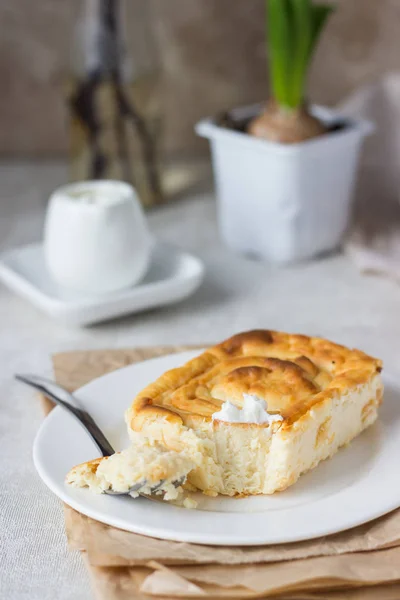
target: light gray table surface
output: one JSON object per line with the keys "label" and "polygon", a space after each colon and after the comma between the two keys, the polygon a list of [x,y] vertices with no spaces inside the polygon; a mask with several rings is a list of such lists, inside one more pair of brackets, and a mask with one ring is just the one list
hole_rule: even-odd
{"label": "light gray table surface", "polygon": [[[64,350],[183,343],[215,342],[237,331],[253,328],[271,328],[321,335],[342,343],[357,347],[383,358],[388,371],[395,372],[400,362],[400,287],[388,279],[361,275],[346,256],[339,254],[296,266],[277,268],[235,255],[221,244],[217,234],[215,200],[211,191],[200,191],[149,214],[150,227],[156,236],[198,255],[206,264],[206,277],[203,285],[194,296],[179,304],[83,329],[66,327],[52,321],[0,284],[0,437],[2,444],[0,465],[0,597],[9,600],[86,600],[91,597],[88,578],[78,555],[67,550],[64,532],[61,502],[48,491],[34,470],[31,455],[33,439],[42,419],[39,407],[29,391],[13,381],[14,372],[33,372],[50,376],[50,354]],[[46,200],[51,190],[66,180],[65,168],[59,163],[1,163],[0,168],[0,251],[40,239]]]}

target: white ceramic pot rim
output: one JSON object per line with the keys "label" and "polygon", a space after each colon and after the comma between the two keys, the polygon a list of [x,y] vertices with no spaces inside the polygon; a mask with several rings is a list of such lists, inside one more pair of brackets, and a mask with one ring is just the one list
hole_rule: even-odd
{"label": "white ceramic pot rim", "polygon": [[[198,134],[207,138],[235,141],[235,145],[239,143],[244,146],[252,145],[253,150],[256,146],[260,152],[287,155],[302,153],[320,152],[321,146],[325,146],[335,140],[339,140],[356,131],[363,136],[371,135],[375,130],[374,124],[366,119],[349,117],[333,109],[317,105],[310,105],[311,113],[326,124],[332,124],[340,119],[348,125],[342,129],[335,131],[298,143],[286,144],[260,139],[243,132],[237,131],[217,125],[215,118],[210,117],[203,119],[196,124],[195,129]],[[230,112],[238,118],[251,118],[259,113],[263,105],[259,103],[253,105],[235,108]]]}
{"label": "white ceramic pot rim", "polygon": [[105,179],[100,180],[88,180],[71,183],[59,187],[52,193],[59,198],[64,198],[70,201],[73,199],[73,194],[80,193],[87,191],[91,191],[95,188],[103,193],[109,191],[113,193],[114,199],[113,203],[125,202],[127,199],[132,198],[138,199],[135,189],[128,183],[119,180]]}

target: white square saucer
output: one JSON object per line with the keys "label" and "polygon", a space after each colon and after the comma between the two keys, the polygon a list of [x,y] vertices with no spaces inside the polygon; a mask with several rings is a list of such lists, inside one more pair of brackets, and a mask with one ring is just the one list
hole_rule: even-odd
{"label": "white square saucer", "polygon": [[9,250],[0,255],[0,280],[14,292],[30,301],[35,306],[50,316],[67,324],[83,326],[152,308],[177,302],[189,296],[199,287],[204,275],[204,264],[196,257],[164,243],[155,242],[149,270],[143,281],[131,288],[102,296],[93,296],[76,293],[62,287],[52,280],[46,268],[42,244],[37,243]]}

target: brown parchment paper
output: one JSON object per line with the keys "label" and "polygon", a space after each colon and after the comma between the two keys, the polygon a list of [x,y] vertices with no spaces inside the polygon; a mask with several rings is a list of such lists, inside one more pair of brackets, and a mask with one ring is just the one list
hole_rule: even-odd
{"label": "brown parchment paper", "polygon": [[85,550],[91,563],[97,566],[138,566],[147,564],[151,560],[159,560],[168,565],[195,564],[214,564],[233,565],[283,561],[320,556],[333,556],[353,552],[362,552],[393,547],[400,544],[400,511],[395,511],[386,516],[348,531],[339,533],[325,538],[281,545],[252,547],[238,547],[210,546],[173,542],[147,537],[116,529],[85,516],[66,506],[65,513],[67,538],[71,547],[80,550]]}
{"label": "brown parchment paper", "polygon": [[[365,525],[335,535],[299,543],[259,547],[218,547],[165,541],[138,535],[113,528],[93,520],[65,506],[65,519],[68,542],[71,548],[81,551],[90,574],[96,597],[103,600],[120,600],[154,598],[269,598],[273,597],[290,600],[362,600],[400,600],[400,509]],[[186,346],[134,349],[81,351],[58,354],[53,357],[55,377],[60,384],[72,391],[101,375],[135,362],[193,348]],[[52,409],[52,403],[42,398],[43,409],[46,414]]]}

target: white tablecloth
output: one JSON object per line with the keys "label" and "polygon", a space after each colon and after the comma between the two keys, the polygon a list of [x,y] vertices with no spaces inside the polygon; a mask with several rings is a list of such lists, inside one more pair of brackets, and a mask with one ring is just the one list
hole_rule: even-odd
{"label": "white tablecloth", "polygon": [[[67,550],[61,504],[43,485],[33,467],[31,453],[33,439],[42,419],[39,407],[28,390],[13,381],[15,371],[50,375],[50,354],[61,350],[215,341],[243,329],[264,327],[322,335],[343,343],[360,347],[383,358],[389,371],[400,364],[400,287],[391,281],[379,278],[361,276],[345,256],[337,255],[306,264],[280,269],[235,256],[219,243],[215,221],[215,206],[212,194],[200,191],[189,198],[150,213],[150,226],[158,237],[198,254],[207,264],[206,282],[194,297],[177,305],[85,329],[66,328],[50,320],[0,285],[0,597],[9,600],[87,600],[90,596],[88,579],[79,556]],[[61,165],[0,164],[0,249],[40,239],[45,200],[50,191],[65,180],[65,171]]]}

